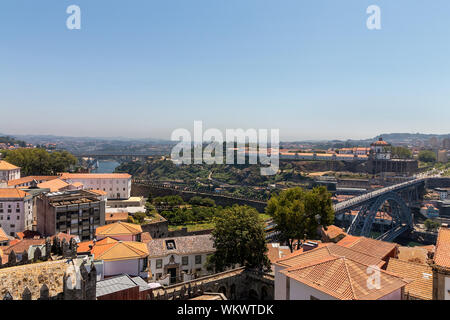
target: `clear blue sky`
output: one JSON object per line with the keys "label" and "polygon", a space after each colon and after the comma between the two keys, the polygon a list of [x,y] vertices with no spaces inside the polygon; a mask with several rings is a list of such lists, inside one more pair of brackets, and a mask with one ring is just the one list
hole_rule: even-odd
{"label": "clear blue sky", "polygon": [[[420,0],[344,0],[143,0],[121,1],[87,0],[1,0],[0,5],[0,118],[0,132],[11,134],[48,134],[78,136],[109,136],[169,138],[172,131],[180,126],[192,130],[194,120],[203,120],[205,128],[280,128],[281,139],[366,138],[385,132],[449,133],[450,118],[450,0]],[[366,28],[366,8],[372,4],[381,6],[382,30],[372,32]],[[66,25],[66,8],[72,4],[80,5],[82,15],[81,30],[67,30]]]}

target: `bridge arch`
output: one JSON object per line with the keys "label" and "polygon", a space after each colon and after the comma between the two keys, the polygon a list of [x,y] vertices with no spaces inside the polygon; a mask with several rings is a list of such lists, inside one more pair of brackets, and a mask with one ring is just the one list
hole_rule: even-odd
{"label": "bridge arch", "polygon": [[413,224],[411,212],[404,200],[395,192],[388,192],[377,197],[371,202],[363,206],[352,223],[349,229],[349,233],[353,235],[358,235],[368,237],[370,236],[377,214],[384,205],[388,204],[390,208],[388,215],[392,218],[392,222],[389,227],[389,231],[385,234],[381,235],[388,239],[393,240],[392,236],[389,235],[389,232],[400,231],[400,228],[412,228]]}

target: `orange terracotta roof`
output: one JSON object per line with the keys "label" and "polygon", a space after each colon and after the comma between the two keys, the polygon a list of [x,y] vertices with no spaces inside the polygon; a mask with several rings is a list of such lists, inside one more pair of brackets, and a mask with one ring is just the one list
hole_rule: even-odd
{"label": "orange terracotta roof", "polygon": [[125,212],[117,212],[105,213],[105,220],[106,222],[117,221],[126,221],[128,218],[128,212],[124,211]]}
{"label": "orange terracotta roof", "polygon": [[387,271],[398,275],[405,279],[412,281],[408,284],[407,284],[405,289],[405,293],[409,293],[409,295],[415,298],[426,300],[432,300],[433,296],[432,294],[433,288],[433,273],[432,269],[429,265],[425,264],[420,264],[401,260],[393,258],[390,258],[387,267]]}
{"label": "orange terracotta roof", "polygon": [[22,240],[23,239],[32,239],[36,237],[40,237],[40,233],[36,231],[26,230],[22,231],[24,232],[19,232],[17,233],[17,237]]}
{"label": "orange terracotta roof", "polygon": [[28,193],[16,188],[1,188],[0,191],[0,198],[13,198],[22,199],[29,195]]}
{"label": "orange terracotta roof", "polygon": [[7,170],[13,170],[18,169],[20,168],[3,160],[0,160],[0,171]]}
{"label": "orange terracotta roof", "polygon": [[72,238],[76,238],[78,236],[67,234],[68,233],[59,232],[59,233],[51,237],[51,241],[52,240],[56,237],[60,240],[62,241],[64,238],[68,243],[70,242]]}
{"label": "orange terracotta roof", "polygon": [[356,251],[333,243],[326,243],[324,244],[319,244],[319,247],[312,250],[304,251],[300,250],[292,253],[276,261],[275,264],[286,267],[292,267],[330,257],[345,257],[366,265],[375,265],[381,267],[386,263],[378,258],[362,253]]}
{"label": "orange terracotta roof", "polygon": [[434,263],[438,266],[450,269],[450,229],[448,228],[441,227],[439,230],[438,238],[436,244],[436,248],[434,258]]}
{"label": "orange terracotta roof", "polygon": [[338,227],[334,225],[331,225],[327,227],[327,229],[326,231],[323,227],[324,234],[325,233],[329,239],[334,239],[339,236],[342,235],[347,235],[343,229]]}
{"label": "orange terracotta roof", "polygon": [[290,254],[291,252],[289,248],[282,247],[278,244],[275,245],[274,243],[268,243],[267,246],[268,250],[267,255],[271,263],[273,263],[281,258],[282,258]]}
{"label": "orange terracotta roof", "polygon": [[0,241],[8,241],[9,239],[9,238],[1,227],[0,228]]}
{"label": "orange terracotta roof", "polygon": [[[105,244],[99,246],[96,244],[91,252],[96,260],[113,261],[126,260],[144,258],[148,256],[149,252],[146,244],[141,242],[127,241],[117,241],[114,243]],[[97,246],[101,248],[100,250],[97,250]]]}
{"label": "orange terracotta roof", "polygon": [[55,192],[67,187],[70,185],[66,182],[60,179],[53,179],[55,180],[51,180],[38,184],[37,187],[39,188],[46,189],[50,189],[50,192]]}
{"label": "orange terracotta roof", "polygon": [[81,253],[90,252],[91,249],[90,246],[93,246],[93,241],[84,241],[77,244],[77,253]]}
{"label": "orange terracotta roof", "polygon": [[397,258],[400,260],[411,262],[419,263],[423,264],[427,263],[428,255],[428,250],[424,248],[418,247],[420,246],[410,247],[400,246],[398,249],[398,253]]}
{"label": "orange terracotta roof", "polygon": [[76,182],[72,183],[73,186],[78,187],[82,187],[83,185],[83,183],[79,182]]}
{"label": "orange terracotta roof", "polygon": [[40,245],[45,244],[45,239],[40,238],[42,239],[26,239],[20,240],[17,242],[7,247],[4,247],[3,250],[5,255],[9,255],[10,252],[13,251],[16,253],[21,253],[28,250],[30,246],[35,245]]}
{"label": "orange terracotta roof", "polygon": [[117,179],[121,178],[123,179],[127,179],[131,178],[131,175],[126,173],[100,173],[96,174],[84,173],[64,173],[59,177],[62,179]]}
{"label": "orange terracotta roof", "polygon": [[100,195],[104,196],[102,195],[106,195],[108,194],[107,192],[102,190],[95,189],[93,190],[89,190],[90,192]]}
{"label": "orange terracotta roof", "polygon": [[344,257],[330,257],[330,256],[307,263],[296,266],[280,271],[290,278],[298,281],[336,298],[342,300],[374,300],[379,299],[403,287],[408,283],[400,277],[380,270],[380,288],[368,288],[367,283],[371,273],[367,272],[369,266]]}
{"label": "orange terracotta roof", "polygon": [[141,242],[147,243],[148,242],[152,240],[152,238],[149,232],[143,232],[141,235]]}
{"label": "orange terracotta roof", "polygon": [[140,225],[123,222],[119,221],[119,222],[114,223],[98,227],[96,230],[96,236],[100,236],[129,235],[134,235],[142,233],[142,229]]}
{"label": "orange terracotta roof", "polygon": [[19,185],[26,183],[28,183],[34,180],[39,181],[47,181],[51,180],[56,179],[59,177],[57,176],[27,176],[22,178],[8,181],[8,186],[12,186]]}
{"label": "orange terracotta roof", "polygon": [[387,242],[373,239],[364,237],[359,237],[348,235],[336,244],[343,246],[362,253],[376,257],[380,259],[383,259],[395,249],[398,245],[394,243]]}

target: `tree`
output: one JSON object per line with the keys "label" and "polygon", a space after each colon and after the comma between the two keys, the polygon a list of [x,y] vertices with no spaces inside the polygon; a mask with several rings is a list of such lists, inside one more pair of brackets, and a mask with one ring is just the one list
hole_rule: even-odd
{"label": "tree", "polygon": [[216,271],[222,271],[226,268],[237,264],[251,268],[262,269],[266,269],[270,268],[270,263],[266,255],[267,249],[265,237],[264,223],[256,209],[246,206],[241,206],[235,205],[232,207],[226,208],[214,218],[215,228],[212,233],[214,240],[214,244],[216,251],[208,260],[210,267],[214,266]]}
{"label": "tree", "polygon": [[391,148],[392,156],[395,158],[406,159],[410,159],[412,156],[412,152],[408,148],[398,146],[400,147],[393,147]]}
{"label": "tree", "polygon": [[317,237],[317,230],[320,225],[327,226],[334,222],[334,212],[332,206],[331,195],[324,186],[320,186],[308,191],[298,187],[282,191],[279,195],[275,195],[271,197],[266,208],[266,213],[272,216],[273,220],[276,224],[276,230],[280,232],[280,237],[282,241],[287,243],[292,253],[294,249],[294,243],[297,242],[297,249],[300,243],[300,240],[306,236],[313,239]]}
{"label": "tree", "polygon": [[418,155],[419,160],[423,162],[428,162],[428,163],[437,161],[436,160],[436,155],[433,151],[427,150],[422,150],[424,151],[420,151]]}
{"label": "tree", "polygon": [[136,223],[141,224],[143,223],[146,217],[146,213],[142,212],[136,212],[133,216],[134,219],[133,219]]}
{"label": "tree", "polygon": [[21,167],[21,172],[23,176],[34,175],[55,175],[61,172],[67,171],[78,162],[77,161],[76,157],[66,151],[50,153],[43,149],[36,148],[32,149],[28,149],[22,148],[23,149],[8,150],[5,154],[5,160],[10,163],[15,165]]}
{"label": "tree", "polygon": [[431,219],[427,219],[426,221],[425,219],[424,225],[427,231],[434,231],[440,227],[440,223]]}

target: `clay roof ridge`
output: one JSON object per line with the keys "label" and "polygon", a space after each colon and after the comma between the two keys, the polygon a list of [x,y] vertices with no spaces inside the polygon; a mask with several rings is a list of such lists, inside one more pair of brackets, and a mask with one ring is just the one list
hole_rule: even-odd
{"label": "clay roof ridge", "polygon": [[344,265],[346,272],[347,277],[349,282],[352,298],[352,299],[356,300],[357,298],[356,296],[354,287],[352,278],[351,278],[346,259],[345,257],[342,257]]}

